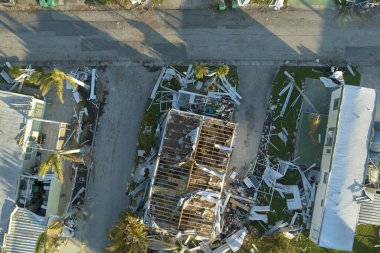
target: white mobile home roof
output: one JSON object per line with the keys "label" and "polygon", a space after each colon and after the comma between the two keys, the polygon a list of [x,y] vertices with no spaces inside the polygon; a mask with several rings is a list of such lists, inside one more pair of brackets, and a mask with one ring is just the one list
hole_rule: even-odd
{"label": "white mobile home roof", "polygon": [[319,246],[336,249],[351,251],[352,249],[359,211],[359,204],[354,200],[354,196],[361,196],[361,185],[364,181],[364,177],[367,164],[367,155],[371,128],[375,110],[376,98],[376,91],[368,88],[345,85],[342,94],[333,158],[331,165],[331,170],[325,202],[325,209],[319,241]]}
{"label": "white mobile home roof", "polygon": [[26,122],[27,115],[31,107],[32,97],[19,94],[2,91],[0,91],[0,217],[0,227],[5,230],[7,229],[9,221],[14,205],[17,182],[20,172],[22,148],[17,143],[16,138],[22,131],[23,124]]}

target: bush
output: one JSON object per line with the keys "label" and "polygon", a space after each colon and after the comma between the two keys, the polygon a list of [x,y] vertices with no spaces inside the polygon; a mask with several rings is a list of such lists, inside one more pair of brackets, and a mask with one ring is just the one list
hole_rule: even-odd
{"label": "bush", "polygon": [[154,127],[157,123],[157,122],[159,119],[160,115],[159,113],[150,111],[151,112],[147,112],[144,116],[143,121],[143,125],[146,126],[150,126]]}
{"label": "bush", "polygon": [[145,133],[144,132],[140,134],[139,139],[139,143],[142,148],[147,152],[148,152],[150,148],[156,147],[156,138],[154,132],[151,132]]}

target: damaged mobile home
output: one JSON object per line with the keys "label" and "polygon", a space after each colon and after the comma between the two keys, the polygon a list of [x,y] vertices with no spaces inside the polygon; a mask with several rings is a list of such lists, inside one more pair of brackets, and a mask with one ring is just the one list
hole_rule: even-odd
{"label": "damaged mobile home", "polygon": [[326,138],[324,146],[321,164],[321,178],[318,184],[312,218],[310,233],[309,238],[319,246],[333,249],[351,251],[353,245],[356,228],[358,221],[360,206],[359,198],[365,194],[363,190],[365,187],[365,174],[368,164],[368,150],[373,129],[376,101],[376,94],[375,90],[367,88],[346,85],[333,91],[331,96],[330,109],[327,126]]}
{"label": "damaged mobile home", "polygon": [[61,148],[68,124],[44,119],[45,105],[44,101],[28,96],[4,91],[0,91],[0,123],[2,130],[0,137],[0,158],[1,162],[0,166],[1,178],[4,183],[1,187],[1,194],[0,198],[2,223],[1,228],[4,236],[2,240],[3,248],[6,252],[34,252],[38,236],[46,229],[49,217],[62,215],[63,210],[59,203],[59,196],[63,193],[62,186],[51,173],[44,178],[36,174],[36,165],[52,153],[48,151]]}
{"label": "damaged mobile home", "polygon": [[180,231],[195,230],[198,236],[205,239],[209,239],[219,234],[221,229],[220,218],[222,205],[221,198],[226,172],[234,143],[236,124],[209,117],[172,109],[168,113],[156,164],[153,174],[144,218],[146,224],[166,231],[175,235]]}

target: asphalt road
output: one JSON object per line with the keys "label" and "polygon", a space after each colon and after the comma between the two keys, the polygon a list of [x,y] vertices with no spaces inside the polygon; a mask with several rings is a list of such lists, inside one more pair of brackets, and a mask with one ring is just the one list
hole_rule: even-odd
{"label": "asphalt road", "polygon": [[111,64],[104,73],[99,73],[102,82],[108,91],[106,107],[100,121],[94,156],[95,169],[90,181],[87,224],[82,234],[82,238],[87,244],[88,252],[101,252],[106,242],[105,233],[116,220],[120,211],[124,209],[127,203],[124,191],[134,161],[137,133],[145,102],[158,74],[140,66],[140,63],[173,64],[185,63],[202,60],[215,63],[222,62],[238,65],[244,100],[242,106],[237,114],[237,118],[241,125],[239,139],[242,144],[239,161],[246,166],[254,159],[255,151],[249,152],[257,143],[265,112],[265,105],[271,79],[277,66],[287,60],[298,63],[314,61],[317,57],[323,62],[351,62],[359,67],[363,74],[362,84],[377,88],[380,80],[378,63],[380,59],[380,29],[378,29],[378,17],[337,17],[336,12],[311,10],[307,11],[262,12],[255,10],[239,11],[216,14],[206,10],[168,11],[156,10],[152,13],[106,11],[102,12],[52,12],[48,11],[19,13],[9,12],[0,12],[0,62],[8,58],[29,62],[38,61],[56,63],[62,62],[76,66],[87,61],[105,61]]}
{"label": "asphalt road", "polygon": [[182,62],[196,60],[225,61],[230,63],[253,64],[271,63],[285,60],[298,61],[308,61],[316,59],[342,61],[346,60],[366,64],[376,61],[380,56],[380,31],[378,27],[378,16],[368,20],[366,16],[337,18],[336,11],[303,11],[261,12],[257,10],[241,10],[223,13],[213,13],[207,10],[167,11],[156,10],[150,13],[106,11],[100,12],[52,12],[48,11],[19,13],[11,12],[0,12],[0,57],[16,57],[20,60],[30,61],[47,60],[52,61],[105,60],[116,62],[129,60],[139,62]]}

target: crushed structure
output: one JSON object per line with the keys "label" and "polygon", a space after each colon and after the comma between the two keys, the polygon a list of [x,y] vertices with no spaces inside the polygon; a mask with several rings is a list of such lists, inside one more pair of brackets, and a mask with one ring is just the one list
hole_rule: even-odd
{"label": "crushed structure", "polygon": [[182,73],[172,67],[163,67],[150,96],[151,103],[148,109],[154,104],[160,106],[160,112],[166,112],[171,108],[214,117],[224,120],[232,121],[232,116],[236,106],[240,104],[242,97],[236,90],[236,84],[234,87],[226,77],[218,77],[216,72],[210,71],[205,77],[205,82],[195,79],[193,66],[189,65],[187,71]]}
{"label": "crushed structure", "polygon": [[195,230],[198,236],[205,238],[210,238],[220,233],[220,211],[222,207],[221,195],[235,137],[236,124],[209,117],[172,109],[168,113],[156,164],[152,178],[144,219],[146,224],[165,230],[176,235],[178,231]]}

